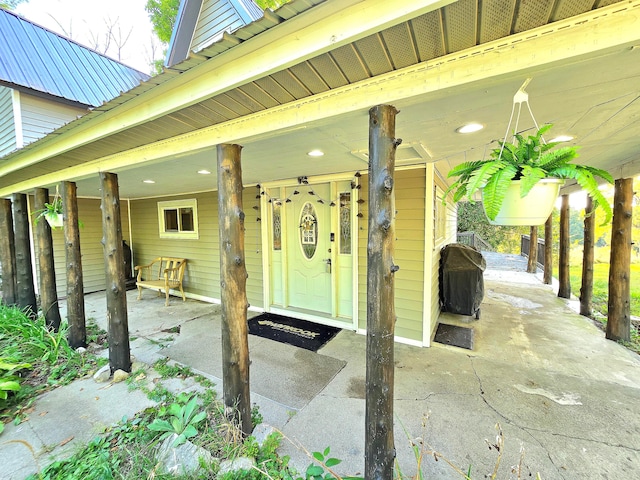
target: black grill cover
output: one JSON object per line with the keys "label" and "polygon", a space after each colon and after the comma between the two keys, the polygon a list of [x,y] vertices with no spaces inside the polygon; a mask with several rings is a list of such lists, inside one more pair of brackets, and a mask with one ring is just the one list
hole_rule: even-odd
{"label": "black grill cover", "polygon": [[445,246],[441,251],[440,268],[440,298],[443,311],[464,315],[476,315],[484,296],[484,288],[483,273],[486,268],[486,263],[481,253],[473,248],[463,244],[454,243]]}

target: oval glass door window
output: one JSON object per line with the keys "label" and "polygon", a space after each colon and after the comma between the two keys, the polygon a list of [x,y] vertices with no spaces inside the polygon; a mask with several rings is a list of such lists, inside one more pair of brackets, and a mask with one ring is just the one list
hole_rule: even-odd
{"label": "oval glass door window", "polygon": [[317,221],[317,214],[313,205],[309,202],[306,202],[302,208],[300,216],[300,242],[303,253],[307,259],[311,259],[315,254],[317,247],[318,228]]}

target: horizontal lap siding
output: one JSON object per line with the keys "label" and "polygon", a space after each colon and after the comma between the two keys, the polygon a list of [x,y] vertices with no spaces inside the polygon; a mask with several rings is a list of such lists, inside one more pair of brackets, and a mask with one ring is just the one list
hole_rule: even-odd
{"label": "horizontal lap siding", "polygon": [[22,93],[20,96],[24,144],[26,145],[45,136],[52,131],[86,113],[87,110],[50,101]]}
{"label": "horizontal lap siding", "polygon": [[197,50],[204,44],[208,42],[214,37],[225,31],[233,31],[242,26],[243,24],[240,20],[237,13],[228,1],[218,0],[205,0],[194,32],[192,43],[192,49]]}
{"label": "horizontal lap siding", "polygon": [[[161,256],[172,256],[188,259],[184,280],[185,291],[197,295],[220,300],[220,277],[218,211],[217,192],[206,192],[185,196],[149,199],[132,201],[132,219],[134,264],[139,265],[149,264],[154,258]],[[256,211],[252,207],[260,201],[255,199],[255,192],[252,187],[243,191],[243,208],[245,212],[245,261],[248,275],[247,284],[247,295],[250,305],[261,308],[263,304],[262,297],[262,265],[261,238],[259,232],[260,224],[257,220]],[[160,238],[158,226],[158,201],[197,199],[198,226],[199,236],[198,240]]]}
{"label": "horizontal lap siding", "polygon": [[[425,187],[425,169],[395,171],[396,219],[396,237],[394,261],[401,268],[395,275],[395,308],[397,319],[395,330],[395,336],[415,341],[422,341],[423,318],[424,275]],[[358,274],[359,290],[358,306],[359,314],[358,327],[366,330],[367,298],[367,258],[368,224],[368,175],[363,175],[360,180],[362,186],[360,196],[365,202],[358,207],[363,216],[359,219]]]}
{"label": "horizontal lap siding", "polygon": [[12,91],[6,87],[0,86],[0,158],[16,149],[16,136],[13,110]]}
{"label": "horizontal lap siding", "polygon": [[[457,206],[453,201],[451,196],[448,196],[446,206],[446,212],[445,231],[444,236],[438,243],[434,244],[434,248],[432,260],[431,281],[431,293],[433,301],[431,307],[431,338],[434,335],[441,309],[439,300],[440,296],[439,274],[440,264],[440,254],[442,247],[450,243],[456,242],[457,220]],[[435,183],[442,191],[446,191],[447,185],[437,174],[435,177]],[[436,198],[437,203],[440,200]]]}
{"label": "horizontal lap siding", "polygon": [[[81,223],[80,230],[80,246],[83,276],[84,293],[90,293],[105,290],[106,286],[105,276],[104,255],[102,241],[102,219],[100,205],[100,200],[78,198],[78,216]],[[64,232],[62,228],[52,229],[52,235],[54,247],[54,258],[57,292],[59,297],[63,298],[67,296],[66,269],[66,257],[64,239]],[[123,201],[121,205],[121,218],[123,239],[129,243],[128,211],[127,202]],[[36,255],[33,260],[36,266],[37,274],[39,279],[39,267],[37,257],[37,241],[35,241]],[[33,212],[33,196],[30,196],[30,204]],[[50,190],[50,197],[53,201],[53,194]]]}

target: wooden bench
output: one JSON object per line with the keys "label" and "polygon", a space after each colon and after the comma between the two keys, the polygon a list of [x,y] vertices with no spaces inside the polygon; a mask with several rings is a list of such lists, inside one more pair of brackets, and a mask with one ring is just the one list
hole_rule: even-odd
{"label": "wooden bench", "polygon": [[171,288],[180,290],[183,301],[186,301],[182,283],[187,260],[183,258],[165,257],[157,257],[149,265],[135,266],[135,271],[137,271],[136,285],[139,292],[137,299],[141,301],[143,288],[157,290],[159,295],[164,290],[166,298],[165,306],[169,306],[169,292]]}

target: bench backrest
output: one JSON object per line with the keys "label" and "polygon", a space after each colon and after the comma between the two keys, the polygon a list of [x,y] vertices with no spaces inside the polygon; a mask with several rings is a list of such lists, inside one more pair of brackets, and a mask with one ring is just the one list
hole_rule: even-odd
{"label": "bench backrest", "polygon": [[157,279],[160,280],[164,279],[164,273],[165,269],[170,269],[168,278],[170,282],[181,282],[183,278],[187,260],[183,258],[169,257],[158,257],[151,263],[158,263],[158,272]]}

